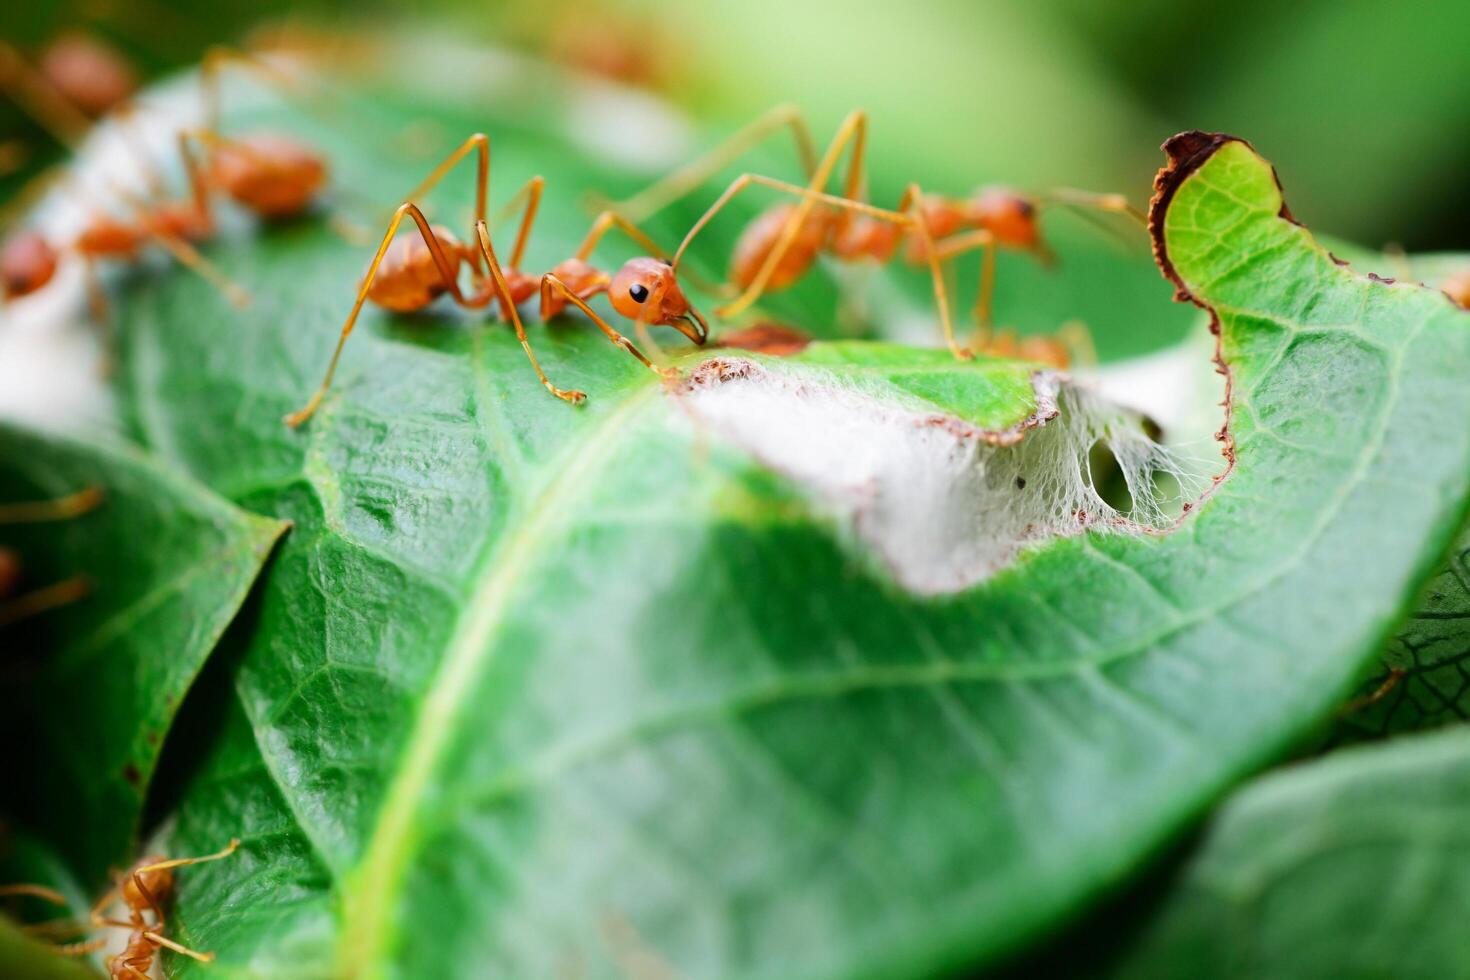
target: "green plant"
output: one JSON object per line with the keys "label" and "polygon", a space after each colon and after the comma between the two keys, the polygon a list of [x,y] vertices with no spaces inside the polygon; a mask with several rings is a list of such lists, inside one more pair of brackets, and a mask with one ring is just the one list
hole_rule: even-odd
{"label": "green plant", "polygon": [[[842,340],[833,281],[821,279],[770,307],[820,338],[797,357],[669,349],[680,379],[666,383],[575,320],[531,328],[548,375],[591,396],[576,410],[546,396],[508,330],[441,313],[365,321],[331,399],[302,431],[280,424],[320,375],[364,255],[321,219],[257,231],[211,245],[209,256],[256,293],[243,313],[193,277],[144,273],[119,296],[117,399],[135,449],[75,447],[8,432],[0,488],[17,500],[60,475],[109,487],[108,509],[44,542],[58,566],[96,568],[157,598],[155,618],[133,617],[112,667],[68,675],[71,696],[133,705],[61,716],[76,738],[144,753],[132,775],[38,782],[68,800],[21,810],[30,872],[57,855],[82,895],[132,853],[131,829],[146,815],[173,853],[203,852],[242,837],[239,855],[187,873],[172,921],[217,963],[165,962],[179,976],[505,975],[894,976],[989,965],[1041,938],[1133,875],[1234,786],[1313,736],[1362,680],[1463,524],[1470,499],[1470,368],[1467,316],[1431,289],[1381,283],[1341,265],[1289,216],[1271,166],[1244,142],[1196,134],[1171,141],[1150,225],[1167,285],[1135,295],[1148,262],[1077,233],[1037,304],[1094,303],[1156,343],[1182,333],[1171,287],[1207,311],[1229,386],[1220,454],[1197,469],[1140,417],[1034,364],[936,354],[878,339]],[[492,115],[496,173],[546,172],[551,193],[531,252],[535,269],[569,255],[585,226],[574,190],[635,187],[641,177],[594,161],[533,113],[415,93],[402,83],[356,89],[316,138],[354,192],[391,203],[445,147],[385,143],[380,134],[433,121],[448,145]],[[136,549],[132,516],[164,508],[180,547]],[[1097,442],[1108,448],[1129,492],[1119,497],[1086,467]],[[1029,295],[1011,285],[1001,316],[1024,322]],[[101,593],[89,614],[110,622],[130,605]],[[272,103],[249,118],[300,127],[296,113]],[[1098,296],[1103,270],[1122,264],[1116,296]],[[688,215],[675,211],[654,232],[666,239]],[[713,279],[719,244],[694,267]],[[1102,337],[1105,355],[1143,342]]]}

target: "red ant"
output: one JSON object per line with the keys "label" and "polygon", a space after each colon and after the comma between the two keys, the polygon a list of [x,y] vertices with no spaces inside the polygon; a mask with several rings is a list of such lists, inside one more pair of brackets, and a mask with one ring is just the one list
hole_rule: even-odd
{"label": "red ant", "polygon": [[[966,200],[925,194],[916,183],[908,185],[895,211],[875,208],[865,203],[864,155],[868,120],[862,111],[854,111],[844,121],[817,167],[809,169],[806,188],[749,173],[737,177],[695,224],[675,254],[675,266],[697,233],[736,195],[754,183],[797,196],[800,201],[775,205],[756,217],[737,241],[731,261],[731,280],[741,294],[715,312],[734,317],[758,300],[764,292],[791,286],[806,273],[819,255],[828,254],[841,261],[892,262],[904,237],[908,238],[907,261],[928,263],[945,340],[957,357],[971,356],[955,341],[941,263],[975,249],[983,250],[980,288],[975,307],[976,346],[989,351],[1029,348],[1054,360],[1059,346],[992,336],[990,325],[996,249],[1005,248],[1027,251],[1048,262],[1051,257],[1040,230],[1039,211],[1045,202],[1126,214],[1143,223],[1144,217],[1122,197],[1059,189],[1042,199],[999,188],[985,188]],[[776,121],[801,117],[793,110],[782,106],[690,167],[681,169],[615,209],[637,221],[698,186],[750,146],[776,130]],[[849,143],[851,147],[846,184],[841,198],[824,191]],[[799,147],[810,140],[805,122],[791,122]]]}
{"label": "red ant", "polygon": [[[201,72],[205,106],[205,126],[179,133],[179,149],[188,177],[190,193],[184,200],[165,200],[162,180],[147,160],[144,167],[154,200],[150,203],[127,196],[137,215],[132,219],[117,219],[100,210],[72,243],[59,249],[34,230],[11,237],[0,250],[0,286],[7,300],[25,296],[45,286],[55,274],[61,251],[75,251],[87,262],[89,291],[94,312],[100,316],[106,305],[91,266],[98,260],[136,261],[147,242],[158,242],[180,262],[220,289],[236,307],[248,304],[248,294],[211,265],[190,243],[210,238],[215,229],[210,199],[210,189],[218,188],[263,219],[273,220],[300,215],[313,204],[328,174],[324,160],[305,145],[286,137],[267,133],[231,139],[217,133],[218,76],[226,65],[237,62],[270,75],[269,70],[247,55],[217,48],[206,54]],[[133,110],[124,108],[120,122],[125,123]],[[202,163],[194,146],[205,148]],[[129,139],[130,147],[141,156],[141,149]]]}
{"label": "red ant", "polygon": [[[284,417],[288,426],[299,426],[313,415],[330,387],[343,349],[366,300],[398,313],[421,310],[446,291],[462,308],[480,309],[495,301],[502,317],[511,321],[518,339],[543,386],[556,397],[576,405],[586,398],[585,392],[558,388],[547,378],[531,348],[517,305],[539,292],[542,321],[562,313],[569,304],[581,310],[613,342],[656,373],[666,374],[591,308],[587,300],[606,292],[615,311],[634,322],[640,333],[647,326],[673,326],[697,345],[708,339],[708,324],[687,300],[664,253],[635,225],[611,211],[600,214],[574,256],[537,279],[519,269],[544,186],[543,177],[533,177],[511,197],[511,207],[524,197],[526,202],[515,244],[504,268],[496,256],[485,219],[490,163],[489,138],[475,133],[448,157],[397,208],[362,283],[319,388],[303,408]],[[478,248],[462,243],[446,228],[431,225],[416,202],[472,151],[478,153],[474,231]],[[588,262],[604,234],[616,226],[651,254],[629,260],[611,277]],[[462,264],[468,264],[478,281],[468,296],[457,285]],[[405,215],[417,226],[419,238],[394,239]],[[480,269],[483,257],[489,274]]]}
{"label": "red ant", "polygon": [[[163,935],[167,922],[164,908],[171,902],[175,885],[175,868],[224,859],[240,847],[239,839],[232,839],[222,851],[203,856],[171,859],[160,856],[144,857],[117,878],[114,887],[101,897],[91,910],[89,923],[59,923],[60,931],[74,933],[95,927],[128,929],[130,934],[124,949],[107,959],[108,976],[113,980],[150,980],[154,961],[161,949],[167,949],[202,962],[212,962],[215,954],[193,950]],[[36,884],[0,885],[0,895],[25,895],[37,897],[62,907],[68,904],[64,896],[52,889]],[[52,946],[58,955],[81,955],[95,951],[106,943],[106,939]],[[127,919],[110,918],[104,913],[120,900],[127,910]],[[52,931],[50,923],[28,928],[32,932]]]}
{"label": "red ant", "polygon": [[[13,596],[21,578],[21,561],[15,551],[0,546],[0,627],[77,600],[86,595],[90,586],[85,578],[77,576],[17,597]],[[101,502],[103,494],[99,487],[91,487],[59,499],[0,505],[0,525],[66,520],[85,514]]]}
{"label": "red ant", "polygon": [[[164,907],[170,902],[174,889],[174,868],[223,859],[233,854],[240,845],[239,839],[232,839],[226,847],[218,852],[198,857],[168,859],[161,856],[144,857],[119,878],[117,884],[94,905],[91,915],[93,924],[131,929],[127,944],[121,952],[109,958],[107,966],[112,980],[150,980],[154,957],[165,948],[202,962],[212,962],[215,954],[195,951],[167,938],[162,934],[166,926]],[[124,920],[107,918],[103,912],[119,898],[128,909],[128,918]],[[151,922],[146,915],[147,911],[153,913]]]}
{"label": "red ant", "polygon": [[94,36],[69,31],[58,36],[43,50],[35,66],[30,65],[14,46],[0,41],[0,87],[44,129],[65,146],[74,147],[90,127],[91,121],[123,103],[138,87],[138,75],[125,57],[109,44]]}

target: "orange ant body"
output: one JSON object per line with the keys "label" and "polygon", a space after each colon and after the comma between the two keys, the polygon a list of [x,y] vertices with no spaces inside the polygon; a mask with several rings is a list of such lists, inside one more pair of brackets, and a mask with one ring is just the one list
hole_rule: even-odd
{"label": "orange ant body", "polygon": [[[120,877],[116,886],[99,900],[92,910],[92,920],[95,925],[128,928],[130,932],[126,947],[108,960],[109,977],[113,980],[148,980],[156,957],[161,949],[168,949],[202,962],[212,962],[214,954],[197,952],[162,935],[166,925],[165,907],[171,902],[175,885],[174,870],[180,867],[222,859],[233,854],[239,847],[239,839],[232,839],[224,849],[216,853],[198,857],[170,859],[160,856],[144,857]],[[103,913],[118,898],[128,910],[128,918],[123,920],[107,918]]]}
{"label": "orange ant body", "polygon": [[[642,230],[610,211],[599,216],[574,256],[537,278],[519,269],[545,184],[541,176],[533,177],[510,198],[512,207],[524,196],[525,206],[515,244],[504,266],[498,261],[485,218],[490,158],[488,136],[475,133],[444,161],[398,206],[360,288],[319,388],[303,408],[285,417],[287,425],[298,427],[315,413],[331,384],[345,344],[366,301],[396,312],[417,311],[447,292],[464,309],[478,309],[496,303],[503,318],[508,319],[542,385],[554,396],[576,405],[585,399],[585,392],[558,388],[547,378],[532,350],[517,305],[539,292],[542,321],[560,314],[570,305],[580,309],[613,342],[656,373],[665,373],[588,305],[588,299],[606,292],[615,312],[633,321],[640,332],[650,326],[672,326],[697,345],[708,339],[708,324],[686,299],[670,262]],[[478,247],[462,244],[449,230],[430,224],[416,202],[473,150],[478,155],[474,236]],[[588,262],[600,239],[615,226],[653,254],[629,260],[611,277]],[[469,295],[460,289],[457,278],[467,263],[478,280]],[[419,237],[394,238],[405,216],[415,223]]]}
{"label": "orange ant body", "polygon": [[[259,133],[233,139],[222,136],[214,129],[218,108],[218,76],[225,65],[236,62],[265,71],[249,57],[218,48],[206,55],[202,70],[206,123],[202,128],[179,133],[178,146],[188,179],[189,196],[170,200],[163,192],[163,180],[145,159],[145,169],[154,199],[145,202],[129,197],[137,216],[124,220],[99,210],[70,244],[59,248],[33,231],[20,232],[0,248],[0,285],[7,300],[22,297],[41,289],[53,278],[61,253],[70,250],[86,260],[94,311],[100,314],[106,306],[90,269],[99,260],[135,262],[150,241],[163,245],[175,258],[221,290],[236,307],[246,305],[249,296],[204,259],[192,245],[212,237],[215,227],[209,192],[217,188],[264,220],[278,220],[301,215],[313,205],[328,176],[324,159],[299,141],[275,134]],[[195,150],[198,145],[206,150],[203,162]]]}
{"label": "orange ant body", "polygon": [[[217,46],[205,54],[201,67],[201,85],[205,103],[204,126],[180,134],[180,149],[197,202],[204,208],[209,189],[218,189],[263,220],[274,221],[300,216],[313,206],[329,175],[325,159],[302,141],[277,133],[257,132],[231,138],[217,132],[220,111],[219,78],[225,68],[233,64],[249,69],[284,89],[292,88],[292,82],[252,56]],[[198,163],[190,143],[201,144],[205,150],[203,166]]]}
{"label": "orange ant body", "polygon": [[[175,870],[181,867],[224,859],[233,854],[241,843],[233,838],[222,851],[203,856],[171,859],[156,855],[142,858],[117,878],[115,885],[92,908],[89,922],[47,923],[25,929],[31,932],[57,932],[75,934],[93,927],[128,929],[130,933],[123,949],[106,960],[109,980],[150,980],[154,962],[160,951],[166,949],[205,963],[214,960],[214,954],[191,949],[163,935],[167,922],[165,910],[172,900],[175,886]],[[0,896],[33,896],[63,907],[68,904],[66,898],[51,888],[34,884],[0,885]],[[82,955],[93,952],[106,944],[105,938],[90,941],[56,945],[51,948],[59,955]],[[119,900],[128,912],[125,919],[110,918],[104,913]]]}
{"label": "orange ant body", "polygon": [[[0,627],[80,599],[89,591],[89,584],[84,577],[76,576],[16,597],[15,591],[20,581],[22,568],[19,555],[11,549],[0,547]],[[0,525],[47,522],[75,518],[95,508],[104,497],[99,487],[90,487],[71,495],[53,500],[0,504]]]}
{"label": "orange ant body", "polygon": [[[976,348],[999,354],[998,347],[1046,354],[1048,363],[1066,355],[1063,345],[993,336],[990,326],[995,254],[998,247],[1026,251],[1050,261],[1039,223],[1040,206],[1047,201],[1127,215],[1142,223],[1144,217],[1121,196],[1061,190],[1039,199],[1001,188],[986,188],[965,199],[928,194],[911,183],[894,211],[874,208],[865,203],[863,164],[867,123],[864,112],[849,114],[818,165],[807,168],[808,183],[804,188],[749,173],[735,179],[693,227],[676,253],[675,264],[701,229],[740,192],[754,184],[799,197],[798,203],[777,203],[757,216],[737,239],[730,265],[730,279],[740,295],[715,312],[734,317],[757,301],[763,293],[783,289],[800,280],[822,254],[846,262],[868,261],[885,264],[893,260],[906,239],[905,259],[914,264],[928,264],[945,339],[956,356],[970,356],[955,340],[940,264],[971,250],[983,250],[980,290],[975,306]],[[791,107],[779,107],[692,166],[682,169],[617,208],[627,217],[638,221],[698,186],[750,146],[777,130],[777,123],[792,125],[800,149],[810,144],[807,126]],[[852,147],[843,196],[825,194],[826,186],[849,143]]]}

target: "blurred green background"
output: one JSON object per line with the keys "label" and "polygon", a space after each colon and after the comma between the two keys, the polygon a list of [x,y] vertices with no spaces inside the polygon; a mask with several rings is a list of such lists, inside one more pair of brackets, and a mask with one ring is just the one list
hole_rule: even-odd
{"label": "blurred green background", "polygon": [[[822,138],[846,109],[861,105],[873,114],[875,186],[880,192],[910,179],[953,193],[992,181],[1039,189],[1058,184],[1122,190],[1143,201],[1163,137],[1184,128],[1221,129],[1249,137],[1274,161],[1292,188],[1294,213],[1310,225],[1372,246],[1394,241],[1414,250],[1467,248],[1470,189],[1463,177],[1470,166],[1470,4],[1459,0],[1383,3],[1366,0],[1245,0],[1216,4],[1139,0],[1126,4],[1078,0],[925,0],[879,3],[690,0],[679,4],[634,0],[402,4],[287,3],[281,0],[62,0],[7,6],[0,36],[30,53],[64,29],[81,29],[112,40],[148,76],[191,62],[210,43],[243,44],[259,25],[284,18],[332,33],[362,26],[453,29],[459,36],[545,53],[654,88],[716,127],[732,127],[779,101],[796,101],[810,111]],[[3,199],[61,153],[7,101],[0,109],[0,143],[15,161],[0,183]]]}

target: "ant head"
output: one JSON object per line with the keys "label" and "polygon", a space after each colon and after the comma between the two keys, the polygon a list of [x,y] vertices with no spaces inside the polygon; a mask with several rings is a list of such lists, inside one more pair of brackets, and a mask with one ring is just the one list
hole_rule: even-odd
{"label": "ant head", "polygon": [[[125,875],[122,882],[121,895],[124,902],[130,909],[140,909],[154,904],[163,905],[171,898],[174,882],[174,877],[172,868],[150,868]],[[142,868],[165,861],[163,856],[149,856],[139,861],[134,868]]]}
{"label": "ant head", "polygon": [[708,328],[701,316],[692,308],[679,285],[673,267],[667,262],[649,257],[630,259],[614,276],[608,288],[609,298],[615,310],[624,317],[650,325],[672,325],[696,344],[703,344],[708,337]]}
{"label": "ant head", "polygon": [[1028,197],[1008,188],[988,187],[980,190],[969,202],[970,218],[980,227],[992,232],[998,244],[1019,249],[1036,249],[1040,244],[1040,231],[1035,203]]}
{"label": "ant head", "polygon": [[0,292],[8,299],[27,295],[40,289],[50,281],[56,271],[58,260],[57,252],[38,232],[24,231],[7,240],[0,249]]}

